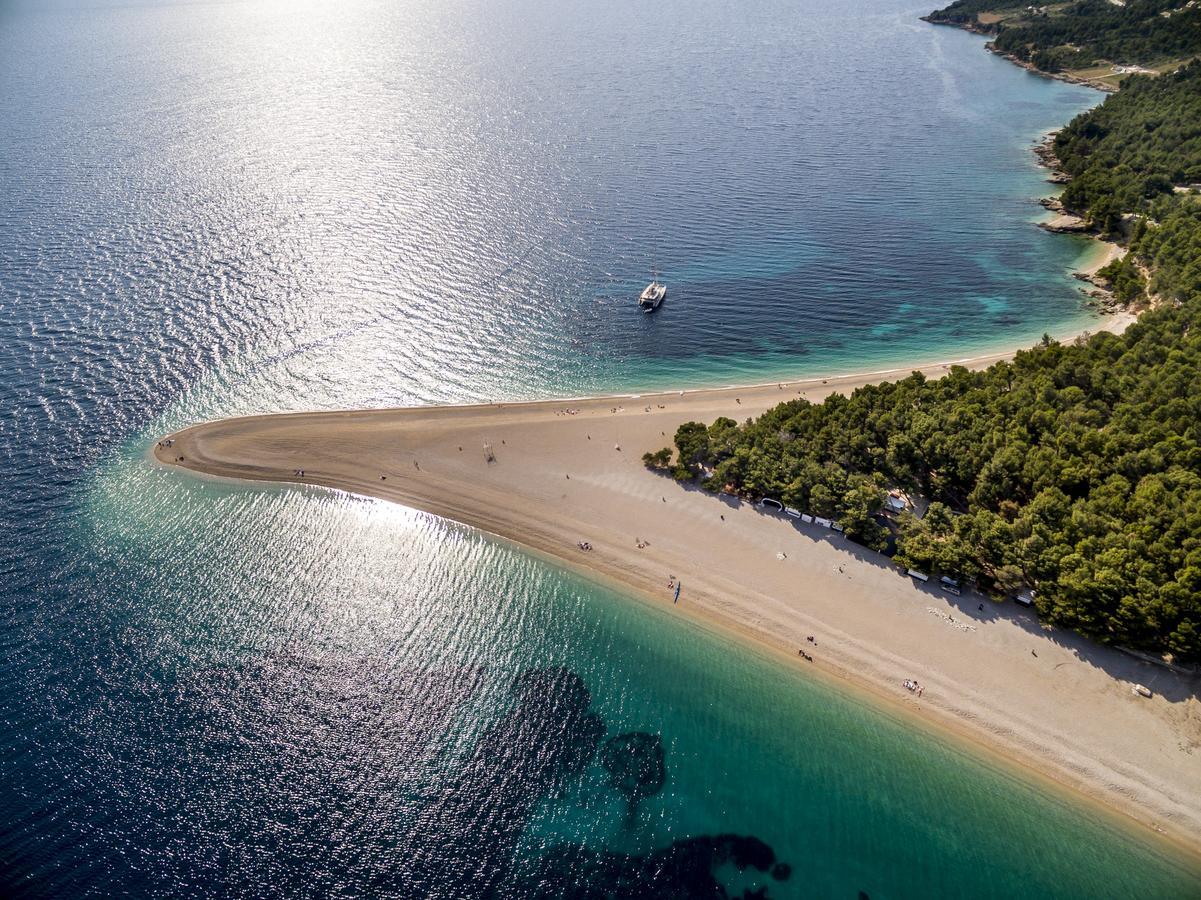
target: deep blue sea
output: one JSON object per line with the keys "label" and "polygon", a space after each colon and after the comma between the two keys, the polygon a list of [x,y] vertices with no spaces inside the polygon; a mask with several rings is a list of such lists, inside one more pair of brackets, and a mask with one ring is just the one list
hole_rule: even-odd
{"label": "deep blue sea", "polygon": [[[332,2],[0,3],[0,897],[683,897],[1056,898],[1201,896],[1197,872],[1144,834],[833,686],[452,523],[384,503],[300,489],[232,487],[159,470],[145,456],[157,434],[203,418],[249,412],[528,397],[736,382],[950,359],[1091,325],[1070,272],[1087,246],[1034,228],[1046,187],[1029,151],[1036,138],[1100,99],[1087,89],[1038,79],[985,53],[977,37],[921,24],[913,2],[426,0]],[[648,318],[632,302],[655,268],[670,286],[666,304]]]}

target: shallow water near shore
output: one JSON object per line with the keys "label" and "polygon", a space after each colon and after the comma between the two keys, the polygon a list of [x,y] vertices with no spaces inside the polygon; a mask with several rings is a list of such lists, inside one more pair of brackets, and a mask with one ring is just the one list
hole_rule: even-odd
{"label": "shallow water near shore", "polygon": [[[435,865],[417,870],[424,888],[439,896],[474,896],[481,882],[462,873],[495,862],[493,840],[518,860],[499,893],[530,897],[547,878],[545,857],[566,844],[632,861],[681,841],[731,833],[763,842],[773,855],[765,871],[718,870],[727,886],[767,886],[770,896],[997,897],[1189,896],[1197,884],[1185,862],[1153,840],[876,707],[682,617],[676,607],[653,608],[558,569],[466,528],[382,502],[311,490],[246,487],[192,478],[132,461],[106,472],[81,512],[90,555],[102,562],[97,580],[111,599],[100,618],[75,623],[68,638],[90,662],[101,685],[65,684],[44,672],[33,679],[40,693],[63,709],[64,744],[53,767],[70,765],[104,821],[123,823],[108,851],[156,865],[150,884],[208,883],[251,894],[269,882],[281,896],[383,890],[415,875],[411,861],[438,844]],[[582,737],[562,681],[549,682],[547,719],[527,710],[514,747],[496,748],[493,732],[517,706],[513,688],[533,670],[577,677],[589,693],[584,708],[600,720],[602,742],[634,731],[660,736],[666,784],[632,807],[596,758],[522,803],[504,768],[558,765]],[[483,786],[472,775],[481,747],[490,749]],[[95,707],[70,702],[74,690],[89,690]],[[413,835],[411,825],[433,819],[436,832]],[[519,835],[506,845],[502,833],[516,821]],[[770,874],[780,861],[791,870],[781,881]],[[599,888],[606,881],[592,871],[583,882]]]}
{"label": "shallow water near shore", "polygon": [[[236,487],[159,470],[144,455],[158,434],[209,417],[267,411],[530,397],[751,381],[963,357],[1089,325],[1070,273],[1086,246],[1033,228],[1043,183],[1028,146],[1098,97],[1082,88],[1040,80],[985,54],[974,37],[923,25],[906,3],[822,4],[548,4],[526,0],[499,4],[280,4],[0,9],[0,400],[13,414],[0,423],[0,526],[9,555],[0,565],[0,894],[19,896],[556,896],[670,872],[679,891],[766,889],[770,897],[1196,897],[1198,873],[1154,840],[749,648],[447,522],[384,503],[313,491]],[[638,314],[631,299],[657,263],[670,297],[656,316]],[[663,48],[645,68],[638,47]]]}

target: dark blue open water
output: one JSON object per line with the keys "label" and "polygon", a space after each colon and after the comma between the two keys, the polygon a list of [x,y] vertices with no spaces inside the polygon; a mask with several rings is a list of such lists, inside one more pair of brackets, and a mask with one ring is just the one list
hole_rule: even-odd
{"label": "dark blue open water", "polygon": [[[543,395],[731,381],[949,358],[1089,325],[1068,272],[1086,248],[1031,227],[1044,186],[1028,152],[1033,139],[1098,99],[1083,89],[1036,79],[984,53],[974,37],[922,25],[906,1],[682,3],[412,0],[402,3],[0,4],[0,883],[6,896],[559,896],[738,895],[750,887],[778,897],[1197,897],[1197,873],[1159,846],[932,736],[715,637],[456,526],[385,504],[301,491],[223,487],[156,470],[143,454],[155,434],[204,417],[259,411]],[[656,317],[640,316],[630,300],[655,264],[671,286]]]}

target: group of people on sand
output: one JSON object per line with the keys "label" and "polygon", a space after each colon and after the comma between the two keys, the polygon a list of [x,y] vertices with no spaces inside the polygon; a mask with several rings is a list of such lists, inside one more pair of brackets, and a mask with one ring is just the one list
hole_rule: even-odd
{"label": "group of people on sand", "polygon": [[[802,648],[798,650],[798,654],[804,659],[809,662],[813,662],[813,657]],[[808,643],[817,646],[817,642],[815,636],[809,634],[806,639]]]}
{"label": "group of people on sand", "polygon": [[903,682],[903,686],[909,691],[919,697],[922,696],[924,689],[916,680],[911,679],[907,679]]}
{"label": "group of people on sand", "polygon": [[642,539],[636,537],[636,545],[638,549],[644,549],[649,546],[649,542]]}
{"label": "group of people on sand", "polygon": [[587,541],[582,540],[577,542],[578,548],[583,551],[590,551],[593,549],[591,543]]}
{"label": "group of people on sand", "polygon": [[562,410],[557,410],[555,415],[576,415],[581,411],[577,408],[565,408]]}
{"label": "group of people on sand", "polygon": [[[157,447],[160,449],[172,447],[175,443],[175,439],[169,438],[157,442]],[[180,462],[184,461],[184,456],[176,456],[174,462]]]}
{"label": "group of people on sand", "polygon": [[305,473],[303,469],[293,469],[293,474],[299,477],[304,477]]}

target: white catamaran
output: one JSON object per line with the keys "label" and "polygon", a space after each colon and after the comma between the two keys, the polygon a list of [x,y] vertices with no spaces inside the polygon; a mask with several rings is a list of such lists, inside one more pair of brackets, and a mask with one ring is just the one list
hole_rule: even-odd
{"label": "white catamaran", "polygon": [[666,291],[666,285],[655,279],[642,292],[638,301],[639,307],[646,313],[652,313],[659,307],[665,297]]}

